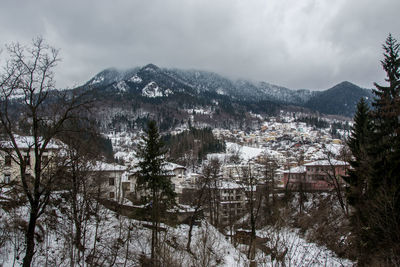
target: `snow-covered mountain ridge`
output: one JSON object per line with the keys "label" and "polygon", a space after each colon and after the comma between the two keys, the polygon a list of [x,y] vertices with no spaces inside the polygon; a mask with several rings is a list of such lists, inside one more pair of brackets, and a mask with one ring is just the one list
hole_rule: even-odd
{"label": "snow-covered mountain ridge", "polygon": [[[149,83],[153,83],[160,84],[155,80],[160,78],[174,80],[173,85],[184,85],[191,88],[196,92],[213,92],[222,95],[227,95],[235,98],[249,100],[268,100],[277,101],[282,103],[299,104],[303,104],[313,96],[315,92],[308,90],[293,90],[280,86],[264,82],[255,82],[244,80],[232,80],[215,73],[196,70],[187,70],[160,68],[151,63],[141,68],[138,67],[126,70],[119,70],[112,68],[101,71],[86,83],[86,85],[95,86],[104,86],[123,81],[137,84],[141,84],[145,78],[140,75],[148,76],[155,76],[154,79],[150,79],[141,89],[149,86]],[[167,96],[171,93],[163,94],[158,93],[157,96]],[[172,88],[164,88],[159,86],[160,90],[163,91]]]}
{"label": "snow-covered mountain ridge", "polygon": [[[106,125],[105,129],[119,127],[115,125],[122,123],[130,128],[138,124],[142,124],[146,117],[158,118],[159,123],[165,120],[165,129],[178,125],[183,121],[188,121],[192,116],[196,116],[195,120],[206,125],[216,127],[224,127],[237,124],[243,126],[249,121],[246,114],[264,114],[273,115],[280,110],[290,110],[294,112],[304,110],[326,114],[339,115],[349,117],[353,117],[358,100],[363,97],[369,102],[373,99],[371,90],[363,89],[349,82],[343,82],[325,91],[313,91],[306,89],[294,90],[265,82],[255,82],[247,80],[232,80],[212,72],[193,70],[185,70],[169,68],[161,68],[153,64],[149,64],[143,67],[138,67],[125,70],[119,70],[112,68],[101,71],[87,82],[84,87],[91,88],[96,94],[95,98],[103,104],[97,120]],[[209,115],[188,114],[186,110],[196,110],[198,109],[209,110]]]}

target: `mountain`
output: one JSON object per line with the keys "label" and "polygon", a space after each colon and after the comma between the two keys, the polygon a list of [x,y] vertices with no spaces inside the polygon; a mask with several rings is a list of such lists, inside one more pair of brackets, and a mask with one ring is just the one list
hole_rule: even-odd
{"label": "mountain", "polygon": [[[107,69],[99,73],[86,83],[87,86],[101,86],[115,84],[116,89],[123,91],[129,87],[132,90],[138,90],[142,89],[146,86],[150,87],[154,91],[158,90],[163,91],[168,90],[198,94],[206,92],[221,95],[225,95],[234,99],[250,101],[268,100],[281,103],[299,104],[303,104],[313,96],[314,92],[307,90],[291,90],[287,88],[263,82],[254,82],[243,80],[233,81],[218,74],[210,72],[194,70],[185,70],[160,68],[153,64],[149,64],[141,68],[135,68],[124,71],[119,71],[115,69]],[[164,94],[157,91],[155,95],[150,93],[149,97],[164,96]],[[172,93],[168,91],[167,96]]]}
{"label": "mountain", "polygon": [[145,66],[126,70],[108,69],[100,72],[87,82],[83,87],[92,88],[95,93],[95,98],[102,104],[97,106],[96,119],[103,130],[115,129],[128,131],[143,126],[149,118],[155,119],[162,130],[168,130],[184,124],[196,123],[201,126],[222,127],[237,127],[246,128],[256,126],[258,122],[254,114],[269,115],[275,115],[279,110],[290,109],[295,106],[312,110],[327,114],[335,114],[353,117],[357,101],[362,97],[372,99],[371,91],[359,87],[348,82],[343,82],[326,91],[294,90],[264,82],[256,82],[244,80],[232,80],[215,73],[203,71],[160,68],[152,63]]}
{"label": "mountain", "polygon": [[89,80],[85,85],[87,86],[92,85],[100,86],[109,84],[127,79],[136,73],[140,68],[134,68],[127,70],[122,71],[114,68],[110,68],[102,71]]}
{"label": "mountain", "polygon": [[313,110],[318,111],[321,113],[328,114],[341,115],[351,117],[354,115],[358,101],[363,97],[367,103],[371,103],[373,96],[371,90],[361,88],[358,86],[349,82],[345,81],[327,90],[318,92],[313,96],[306,102],[305,106]]}

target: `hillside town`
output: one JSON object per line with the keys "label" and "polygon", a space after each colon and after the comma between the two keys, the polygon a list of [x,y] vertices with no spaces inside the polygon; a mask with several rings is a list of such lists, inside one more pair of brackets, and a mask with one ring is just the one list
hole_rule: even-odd
{"label": "hillside town", "polygon": [[[343,141],[330,137],[329,128],[319,129],[302,122],[295,122],[293,117],[288,114],[285,116],[281,116],[278,123],[276,117],[267,118],[260,128],[251,131],[220,129],[213,129],[213,133],[216,138],[226,141],[226,152],[208,154],[206,160],[218,159],[221,164],[217,179],[221,182],[221,190],[226,187],[225,182],[233,187],[241,187],[244,178],[242,170],[250,167],[252,175],[257,179],[257,184],[262,185],[265,181],[265,159],[275,164],[273,172],[274,186],[277,190],[287,187],[288,182],[291,187],[299,183],[300,176],[304,176],[311,189],[328,191],[333,188],[329,176],[341,177],[349,166],[346,161]],[[135,167],[138,161],[132,148],[139,142],[140,134],[134,134],[113,132],[106,135],[112,142],[118,162],[123,163],[125,174],[120,176],[122,180],[113,182],[113,185],[120,185],[121,189],[116,187],[110,195],[114,197],[122,194],[118,193],[127,190],[123,195],[127,195],[136,191]],[[197,166],[184,166],[171,162],[165,165],[166,174],[174,185],[175,192],[180,196],[185,189],[194,188],[202,176],[202,161]],[[120,172],[122,165],[113,164],[116,172]],[[318,176],[314,173],[310,175],[310,168],[306,166],[313,166],[312,171],[318,172]],[[240,198],[244,204],[246,202],[245,198]],[[343,181],[340,186],[344,186]]]}
{"label": "hillside town", "polygon": [[[304,175],[310,180],[318,180],[323,181],[328,179],[323,177],[313,178],[308,174],[309,170],[306,166],[317,166],[314,171],[321,169],[321,175],[328,175],[329,167],[336,166],[347,168],[349,164],[345,162],[342,140],[332,138],[328,129],[319,129],[302,122],[295,122],[293,117],[288,116],[280,117],[280,122],[277,122],[276,117],[267,118],[260,128],[252,131],[217,129],[213,129],[214,137],[226,141],[226,152],[206,155],[209,161],[214,158],[220,160],[221,164],[219,175],[219,180],[234,183],[241,183],[244,175],[240,172],[244,168],[250,168],[257,181],[261,184],[265,175],[265,167],[262,162],[266,159],[275,163],[274,172],[274,180],[276,188],[287,186],[287,182],[295,184],[300,180],[297,176]],[[98,162],[92,167],[93,171],[106,172],[112,177],[108,181],[109,188],[108,196],[112,199],[119,200],[128,194],[136,192],[136,186],[135,171],[138,160],[135,155],[134,144],[139,142],[140,134],[118,133],[114,132],[106,135],[112,142],[116,158],[123,164],[114,163]],[[201,162],[193,168],[169,162],[165,166],[166,175],[170,178],[178,195],[182,194],[183,189],[194,187],[201,177]],[[17,179],[18,166],[12,162],[11,157],[3,153],[2,175],[5,181],[13,181]],[[48,154],[56,154],[61,152],[62,146],[52,145],[46,155],[45,161],[49,158]],[[21,137],[19,141],[28,151],[32,144],[31,138]],[[25,156],[28,167],[32,165],[32,151]],[[344,168],[332,175],[339,176],[345,174]],[[329,190],[330,186],[320,186],[320,190]]]}

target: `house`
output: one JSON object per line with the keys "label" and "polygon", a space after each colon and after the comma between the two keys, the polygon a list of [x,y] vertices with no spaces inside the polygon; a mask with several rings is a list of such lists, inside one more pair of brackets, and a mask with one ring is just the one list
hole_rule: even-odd
{"label": "house", "polygon": [[108,163],[97,161],[95,164],[89,167],[91,173],[94,174],[95,179],[99,180],[102,186],[103,194],[106,198],[111,199],[117,201],[122,201],[127,194],[132,191],[131,184],[128,179],[127,168],[126,166],[120,165],[113,163]]}
{"label": "house", "polygon": [[[178,196],[182,194],[182,190],[186,181],[186,168],[180,165],[173,163],[167,162],[163,167],[164,175],[170,179],[174,191]],[[137,185],[137,181],[139,169],[136,167],[130,171],[128,176],[127,181],[130,185],[130,191],[136,199],[139,199],[147,193],[142,190],[138,190]]]}
{"label": "house", "polygon": [[[193,205],[193,203],[197,203],[198,197],[200,190],[206,190],[202,192],[205,201],[201,207],[202,214],[212,222],[212,223],[222,225],[227,225],[231,224],[244,215],[246,211],[247,200],[246,193],[246,186],[235,182],[226,180],[220,178],[209,183],[206,187],[202,187],[202,180],[195,186],[184,188],[181,200],[181,204]],[[202,177],[199,179],[207,179]]]}
{"label": "house", "polygon": [[164,165],[164,169],[172,184],[174,190],[178,195],[183,193],[182,192],[183,185],[185,182],[185,174],[186,168],[180,165],[173,163],[168,162],[168,163]]}
{"label": "house", "polygon": [[[1,173],[0,182],[4,184],[8,184],[12,182],[20,182],[20,176],[21,178],[19,160],[17,154],[14,149],[10,141],[2,141],[0,144],[1,149],[0,152],[0,169]],[[18,147],[22,153],[22,155],[26,164],[26,169],[25,173],[32,177],[34,177],[35,154],[33,148],[34,140],[32,136],[15,136],[15,140]],[[50,168],[52,165],[48,163],[51,163],[55,159],[59,152],[62,147],[66,145],[61,142],[62,141],[56,140],[49,142],[42,156],[42,161],[46,168]]]}
{"label": "house", "polygon": [[[101,181],[103,193],[109,199],[120,200],[131,190],[129,181],[127,181],[126,176],[127,167],[120,165],[107,163],[98,161],[94,164],[88,163],[86,168],[90,175],[97,182]],[[1,143],[0,159],[1,181],[3,183],[8,184],[14,181],[20,182],[20,168],[16,153],[13,149],[10,142],[6,141]],[[58,140],[53,140],[48,144],[42,157],[42,161],[44,168],[44,175],[46,171],[51,169],[59,159],[65,156],[63,149],[67,147],[67,145]],[[34,171],[35,159],[33,147],[34,141],[33,136],[17,136],[16,141],[19,148],[22,152],[26,163],[26,174],[32,177],[35,176]]]}
{"label": "house", "polygon": [[231,224],[236,220],[240,218],[245,214],[246,210],[246,192],[244,186],[235,182],[222,180],[218,180],[216,184],[212,184],[209,188],[210,198],[215,201],[210,201],[211,205],[205,209],[204,214],[205,216],[210,218],[213,217],[214,223],[218,221],[218,224],[227,225]]}
{"label": "house", "polygon": [[300,183],[304,183],[305,182],[306,168],[305,166],[296,166],[298,167],[293,167],[288,170],[285,170],[281,173],[283,173],[283,178],[284,188],[286,188],[294,190],[299,188],[300,187]]}
{"label": "house", "polygon": [[244,178],[253,177],[257,179],[260,179],[264,177],[264,166],[260,164],[254,163],[249,163],[247,164],[231,164],[223,165],[222,167],[222,171],[223,177],[236,180],[236,181],[240,182]]}
{"label": "house", "polygon": [[321,160],[308,163],[298,167],[292,168],[283,172],[283,178],[284,186],[294,190],[297,190],[301,188],[304,190],[330,190],[338,186],[343,186],[344,182],[342,176],[346,175],[349,166],[346,162],[332,159],[330,160]]}

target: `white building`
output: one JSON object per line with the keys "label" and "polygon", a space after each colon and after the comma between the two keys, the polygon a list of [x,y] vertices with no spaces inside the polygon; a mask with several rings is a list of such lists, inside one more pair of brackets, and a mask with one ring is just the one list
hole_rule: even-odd
{"label": "white building", "polygon": [[[1,149],[0,152],[0,165],[1,175],[0,179],[1,183],[6,184],[13,182],[21,182],[20,163],[20,159],[15,151],[14,147],[10,141],[2,141],[0,144]],[[34,177],[35,156],[33,147],[34,143],[34,140],[32,136],[15,136],[15,140],[18,147],[26,164],[26,169],[25,173],[32,177]],[[62,141],[54,140],[49,143],[46,148],[42,156],[42,163],[44,168],[50,168],[52,164],[62,147],[66,145],[61,142]]]}
{"label": "white building", "polygon": [[125,196],[134,189],[128,179],[128,169],[126,166],[120,165],[113,163],[108,163],[97,161],[95,165],[89,167],[91,172],[95,174],[94,179],[97,179],[102,185],[105,197],[118,201],[122,201]]}

